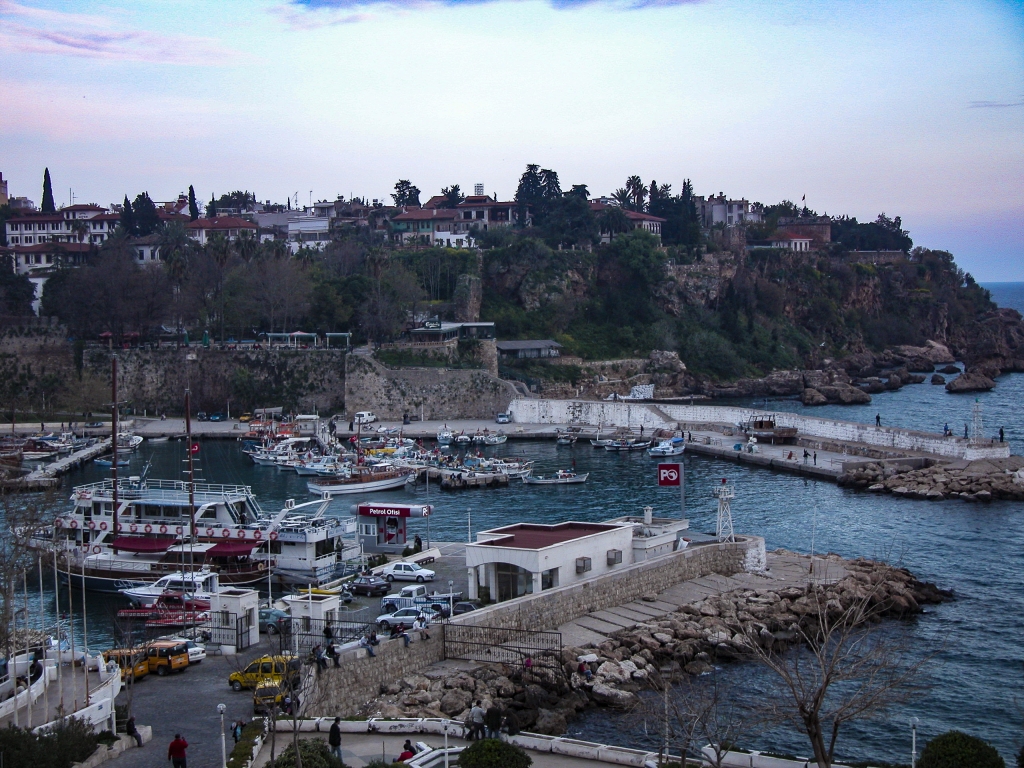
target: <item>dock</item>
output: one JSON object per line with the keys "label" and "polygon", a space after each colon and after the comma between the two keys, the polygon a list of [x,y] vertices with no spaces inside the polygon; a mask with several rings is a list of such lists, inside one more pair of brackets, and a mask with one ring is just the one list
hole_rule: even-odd
{"label": "dock", "polygon": [[508,475],[503,473],[479,473],[468,470],[457,470],[433,467],[418,467],[416,471],[418,482],[436,482],[441,489],[448,490],[458,490],[474,488],[508,487],[510,481]]}
{"label": "dock", "polygon": [[109,437],[96,443],[36,469],[23,476],[5,479],[0,483],[0,487],[6,490],[28,492],[46,490],[56,487],[59,483],[59,477],[71,470],[78,467],[110,450],[111,440]]}

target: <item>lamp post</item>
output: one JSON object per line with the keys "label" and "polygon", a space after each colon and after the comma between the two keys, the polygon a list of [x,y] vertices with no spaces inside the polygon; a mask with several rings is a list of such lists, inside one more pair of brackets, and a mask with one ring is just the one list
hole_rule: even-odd
{"label": "lamp post", "polygon": [[448,738],[448,733],[450,721],[446,719],[443,724],[444,738],[444,760],[445,768],[449,768]]}
{"label": "lamp post", "polygon": [[220,716],[220,734],[222,758],[222,768],[226,768],[226,744],[224,728],[224,716],[226,709],[226,704],[221,703],[217,705],[217,711]]}
{"label": "lamp post", "polygon": [[453,595],[454,581],[452,580],[448,580],[449,604],[450,602],[449,616],[449,620],[453,617],[454,605],[454,599]]}
{"label": "lamp post", "polygon": [[912,743],[911,764],[911,768],[916,768],[916,730],[919,723],[919,718],[915,717],[910,717],[909,721],[912,731]]}

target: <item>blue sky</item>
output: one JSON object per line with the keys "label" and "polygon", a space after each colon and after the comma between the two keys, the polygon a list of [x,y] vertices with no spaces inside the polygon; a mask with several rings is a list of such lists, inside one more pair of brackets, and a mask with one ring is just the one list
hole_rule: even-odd
{"label": "blue sky", "polygon": [[1021,2],[758,2],[642,0],[535,1],[317,0],[310,2],[46,2],[0,0],[0,169],[14,193],[39,200],[42,168],[49,165],[57,198],[108,203],[147,189],[155,199],[170,199],[193,183],[201,198],[242,187],[279,202],[298,191],[300,201],[353,194],[384,198],[398,178],[409,178],[427,194],[453,182],[510,197],[526,162],[557,169],[564,184],[587,183],[593,193],[610,193],[631,173],[676,187],[690,177],[698,194],[724,193],[768,203],[805,196],[813,209],[871,219],[880,212],[900,216],[918,244],[949,249],[980,281],[1024,280],[1024,10]]}

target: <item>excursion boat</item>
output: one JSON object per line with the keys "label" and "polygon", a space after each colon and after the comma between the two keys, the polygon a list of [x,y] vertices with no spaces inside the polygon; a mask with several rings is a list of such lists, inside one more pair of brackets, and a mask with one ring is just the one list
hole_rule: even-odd
{"label": "excursion boat", "polygon": [[669,440],[663,440],[656,445],[648,449],[648,454],[652,457],[666,457],[682,455],[685,451],[685,442],[682,437],[674,437]]}
{"label": "excursion boat", "polygon": [[589,473],[578,474],[574,472],[566,470],[560,470],[550,477],[538,476],[523,476],[523,484],[540,485],[573,484],[578,484],[583,483],[587,480]]}
{"label": "excursion boat", "polygon": [[369,493],[379,491],[398,489],[415,480],[415,471],[409,468],[400,468],[384,465],[369,467],[353,467],[346,473],[333,476],[322,476],[310,480],[307,485],[309,492],[320,495],[327,493],[334,494]]}
{"label": "excursion boat", "polygon": [[204,611],[210,609],[210,600],[199,597],[194,593],[188,593],[166,589],[151,603],[144,604],[140,603],[136,606],[129,608],[118,610],[117,618],[150,618],[160,613],[189,610],[194,611]]}
{"label": "excursion boat", "polygon": [[267,544],[254,555],[257,560],[266,559],[273,560],[273,581],[277,584],[322,587],[359,570],[360,549],[356,541],[356,519],[352,517],[330,517],[325,514],[331,499],[319,499],[295,506],[293,499],[286,501],[285,506],[268,526]]}

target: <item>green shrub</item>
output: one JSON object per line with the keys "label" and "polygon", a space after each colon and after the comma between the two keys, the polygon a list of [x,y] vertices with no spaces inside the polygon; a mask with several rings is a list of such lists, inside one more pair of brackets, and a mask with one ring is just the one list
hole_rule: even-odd
{"label": "green shrub", "polygon": [[529,768],[532,764],[532,759],[522,748],[497,739],[485,739],[474,742],[459,755],[458,765],[462,768]]}
{"label": "green shrub", "polygon": [[229,754],[227,764],[229,768],[241,768],[249,762],[256,739],[263,735],[265,720],[253,720],[244,727],[240,739]]}
{"label": "green shrub", "polygon": [[994,748],[983,740],[958,731],[950,731],[931,740],[925,747],[917,764],[921,768],[1005,768],[1005,762]]}
{"label": "green shrub", "polygon": [[100,741],[89,723],[77,718],[70,718],[62,724],[45,733],[38,735],[27,729],[16,728],[12,725],[0,731],[0,752],[4,757],[4,768],[69,768],[73,763],[85,761],[96,749]]}
{"label": "green shrub", "polygon": [[[345,764],[331,753],[327,742],[322,739],[303,739],[298,742],[299,751],[303,768],[348,768]],[[295,768],[296,764],[295,745],[290,743],[275,761],[275,768]]]}

